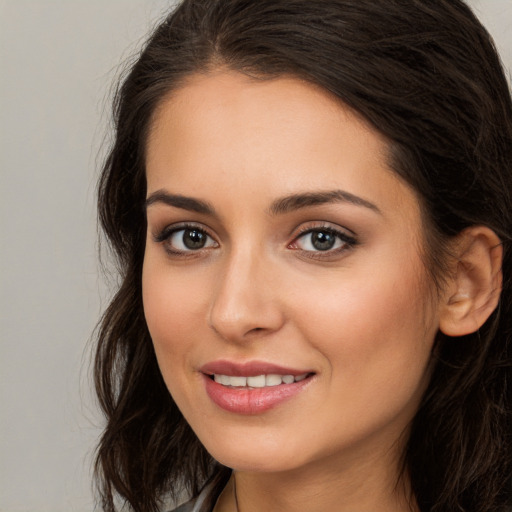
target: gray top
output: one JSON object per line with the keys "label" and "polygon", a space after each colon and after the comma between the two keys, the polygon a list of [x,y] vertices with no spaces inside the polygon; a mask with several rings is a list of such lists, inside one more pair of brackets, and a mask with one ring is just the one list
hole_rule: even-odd
{"label": "gray top", "polygon": [[211,484],[206,486],[197,497],[181,505],[177,508],[170,512],[212,512],[213,508],[214,508],[217,497],[212,495],[212,491],[214,486],[215,485]]}

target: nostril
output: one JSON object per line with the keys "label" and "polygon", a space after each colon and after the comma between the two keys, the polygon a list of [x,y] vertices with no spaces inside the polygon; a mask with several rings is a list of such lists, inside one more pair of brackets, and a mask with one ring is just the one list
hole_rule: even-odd
{"label": "nostril", "polygon": [[277,331],[283,324],[284,320],[280,307],[272,301],[257,297],[256,294],[245,294],[241,297],[236,289],[232,294],[228,288],[229,279],[223,290],[214,298],[208,313],[207,324],[215,333],[226,341],[243,342]]}

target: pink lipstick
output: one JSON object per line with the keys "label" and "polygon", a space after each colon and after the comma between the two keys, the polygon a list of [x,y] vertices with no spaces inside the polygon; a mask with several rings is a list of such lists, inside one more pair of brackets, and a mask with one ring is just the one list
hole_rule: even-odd
{"label": "pink lipstick", "polygon": [[314,372],[307,370],[298,370],[263,362],[253,361],[242,364],[226,361],[216,361],[205,365],[201,369],[204,379],[207,394],[214,403],[223,409],[233,413],[251,415],[262,413],[277,406],[299,394],[312,380]]}

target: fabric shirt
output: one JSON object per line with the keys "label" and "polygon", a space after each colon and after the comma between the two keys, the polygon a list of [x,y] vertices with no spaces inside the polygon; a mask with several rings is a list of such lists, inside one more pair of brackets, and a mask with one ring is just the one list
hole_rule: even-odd
{"label": "fabric shirt", "polygon": [[181,505],[177,508],[169,512],[212,512],[218,497],[213,495],[212,491],[215,485],[211,484],[206,486],[197,497]]}

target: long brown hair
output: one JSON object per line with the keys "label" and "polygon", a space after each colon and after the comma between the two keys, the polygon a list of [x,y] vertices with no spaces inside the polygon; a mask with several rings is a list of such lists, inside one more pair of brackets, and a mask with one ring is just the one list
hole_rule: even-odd
{"label": "long brown hair", "polygon": [[404,467],[411,479],[413,492],[422,512],[506,512],[512,507],[511,350],[512,326],[512,264],[510,246],[512,235],[512,106],[507,82],[490,36],[462,0],[185,0],[158,26],[119,87],[114,103],[115,139],[100,179],[98,205],[101,224],[118,262],[121,284],[100,325],[95,363],[95,386],[107,423],[97,451],[96,476],[104,511],[114,512],[118,498],[137,512],[157,511],[163,497],[185,491],[194,496],[209,478],[217,478],[220,487],[229,473],[211,459],[181,415],[161,378],[142,309],[141,278],[145,241],[145,142],[153,113],[167,93],[179,86],[188,75],[221,65],[264,79],[290,74],[319,85],[358,112],[390,140],[394,170],[418,192],[424,212],[428,255],[427,266],[435,282],[442,276],[444,242],[470,225],[486,225],[496,232],[504,244],[503,289],[499,306],[479,332],[458,338],[437,337],[431,381],[413,423],[404,458]]}

